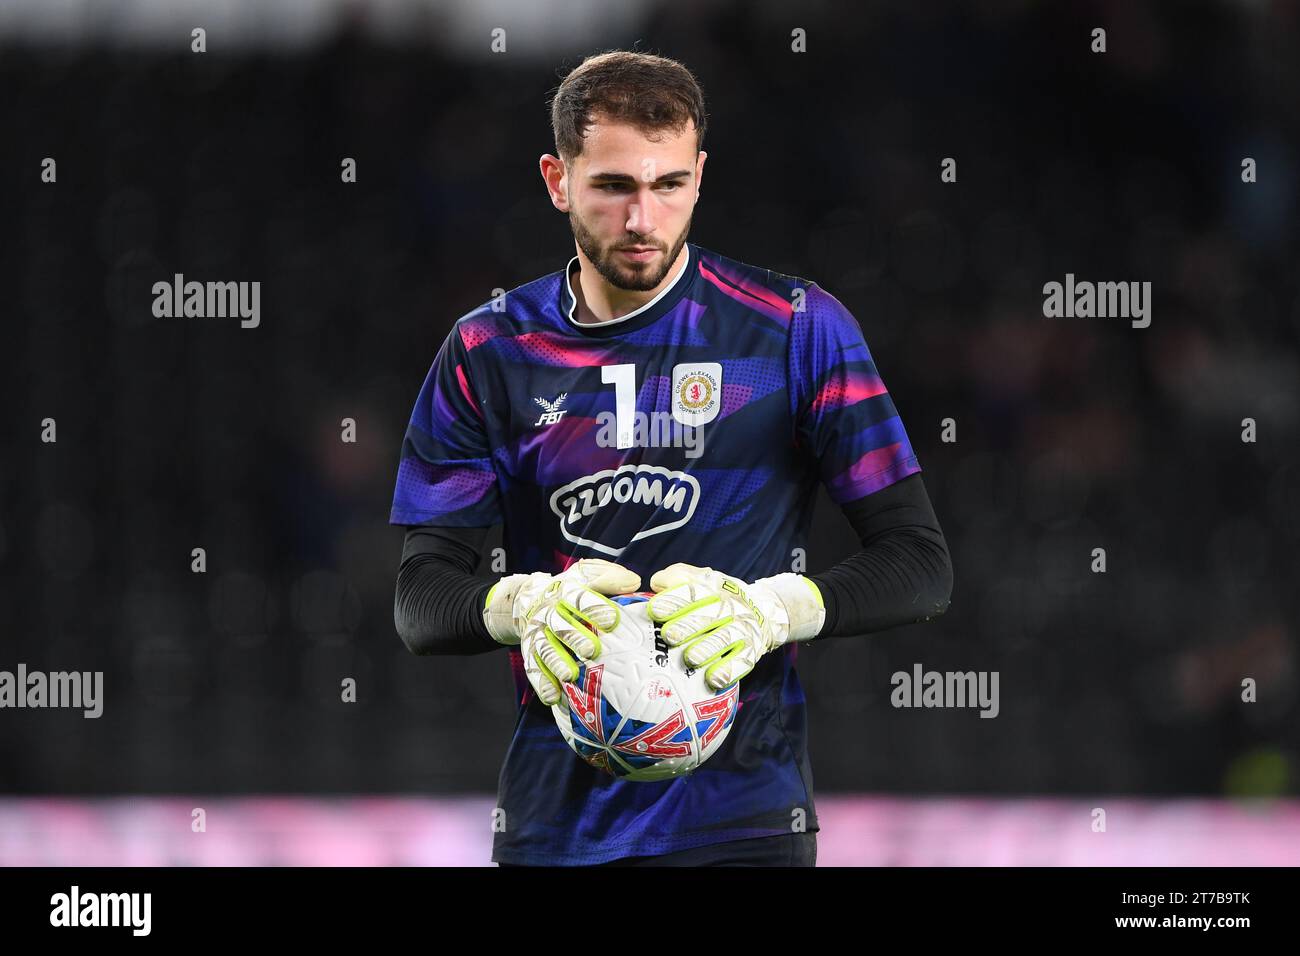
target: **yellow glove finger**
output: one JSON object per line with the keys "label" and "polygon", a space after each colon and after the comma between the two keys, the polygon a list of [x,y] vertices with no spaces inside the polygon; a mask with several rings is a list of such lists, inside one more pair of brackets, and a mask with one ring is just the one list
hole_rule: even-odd
{"label": "yellow glove finger", "polygon": [[675,647],[689,642],[701,635],[715,630],[731,623],[733,619],[726,605],[715,599],[702,604],[691,604],[686,611],[672,615],[661,624],[660,632],[665,641],[671,646]]}
{"label": "yellow glove finger", "polygon": [[706,666],[720,658],[720,656],[745,643],[744,635],[739,629],[727,623],[689,643],[684,651],[683,658],[688,667],[697,668]]}
{"label": "yellow glove finger", "polygon": [[720,690],[748,675],[753,669],[757,661],[752,654],[747,652],[747,646],[743,646],[722,657],[720,661],[708,667],[705,671],[705,683],[715,690]]}
{"label": "yellow glove finger", "polygon": [[525,657],[525,670],[531,684],[539,700],[546,706],[553,706],[561,701],[563,695],[559,682],[551,671],[543,664],[536,654]]}
{"label": "yellow glove finger", "polygon": [[557,682],[571,682],[577,679],[579,671],[579,664],[569,652],[569,648],[560,640],[553,630],[538,621],[539,631],[535,636],[525,639],[534,657]]}
{"label": "yellow glove finger", "polygon": [[[534,621],[545,627],[547,633],[551,635],[578,658],[589,661],[599,656],[602,647],[597,626],[589,619],[595,612],[584,615],[568,603],[560,603],[545,610]],[[612,624],[603,628],[607,633],[618,622],[615,615]]]}

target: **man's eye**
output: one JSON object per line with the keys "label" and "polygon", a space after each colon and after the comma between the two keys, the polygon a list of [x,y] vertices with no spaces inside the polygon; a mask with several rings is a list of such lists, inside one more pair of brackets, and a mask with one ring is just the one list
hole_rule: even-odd
{"label": "man's eye", "polygon": [[[629,184],[623,183],[605,183],[597,185],[597,189],[608,192],[623,192],[632,188]],[[655,184],[658,189],[662,191],[674,191],[681,187],[682,183],[674,181]]]}

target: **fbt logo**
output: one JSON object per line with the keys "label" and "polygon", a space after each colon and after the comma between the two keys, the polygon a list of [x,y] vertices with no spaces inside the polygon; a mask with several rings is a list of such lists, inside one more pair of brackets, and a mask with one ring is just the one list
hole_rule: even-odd
{"label": "fbt logo", "polygon": [[560,410],[560,405],[567,399],[567,393],[561,393],[553,402],[549,402],[543,398],[538,397],[533,400],[544,409],[537,422],[532,423],[534,427],[556,424],[565,414],[567,410]]}

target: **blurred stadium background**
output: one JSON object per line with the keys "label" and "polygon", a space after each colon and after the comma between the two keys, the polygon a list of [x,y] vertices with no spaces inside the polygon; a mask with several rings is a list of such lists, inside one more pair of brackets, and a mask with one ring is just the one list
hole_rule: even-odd
{"label": "blurred stadium background", "polygon": [[[818,863],[1271,864],[1300,862],[1296,648],[1300,470],[1300,305],[1296,281],[1300,5],[1267,2],[911,3],[385,0],[6,0],[0,10],[0,286],[4,291],[5,369],[0,388],[0,667],[105,672],[105,715],[88,721],[75,711],[0,711],[0,863],[487,863],[492,799],[515,708],[505,657],[414,659],[393,632],[392,597],[402,531],[386,525],[402,431],[430,360],[454,320],[493,294],[562,267],[573,247],[567,224],[546,202],[535,160],[552,148],[544,96],[587,52],[635,46],[684,60],[710,97],[709,168],[691,239],[727,255],[819,281],[854,310],[907,426],[955,559],[952,610],[930,625],[814,645],[800,655],[822,827]],[[1042,318],[1042,284],[1067,274],[1154,284],[1153,324]],[[173,275],[262,281],[262,322],[154,319],[150,286]],[[1001,715],[890,707],[891,673],[925,669],[1000,671]],[[833,565],[856,544],[837,509],[821,500],[809,569]],[[341,677],[358,679],[358,703],[338,702]],[[944,156],[960,163],[956,186],[938,180]],[[1108,29],[1108,53],[1088,52],[1094,26]],[[343,417],[358,421],[357,445],[338,442]],[[341,158],[357,159],[358,183],[340,184]],[[44,417],[58,419],[58,444],[38,441]],[[208,549],[208,573],[190,573],[193,547]],[[789,52],[793,28],[808,30],[808,53]],[[40,182],[43,158],[58,160],[58,184]],[[1088,571],[1096,546],[1107,548],[1108,573]],[[940,421],[957,419],[957,443],[939,442]],[[1241,443],[1242,418],[1258,420],[1259,441]],[[192,808],[208,810],[208,832],[191,833]],[[190,52],[192,28],[207,29],[207,53]],[[1258,183],[1240,181],[1245,156],[1258,160]],[[1094,807],[1108,810],[1107,833],[1091,832]],[[1242,678],[1258,681],[1258,701],[1241,702]],[[506,29],[506,53],[490,51],[496,27]]]}

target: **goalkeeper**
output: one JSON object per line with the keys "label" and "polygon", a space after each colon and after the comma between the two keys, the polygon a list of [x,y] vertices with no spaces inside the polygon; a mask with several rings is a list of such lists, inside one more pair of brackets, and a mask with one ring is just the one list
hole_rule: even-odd
{"label": "goalkeeper", "polygon": [[[503,865],[814,865],[818,827],[807,744],[805,698],[795,669],[798,645],[926,620],[946,610],[953,580],[949,556],[905,428],[853,315],[813,282],[738,262],[686,241],[706,162],[704,99],[692,74],[675,60],[617,51],[588,58],[561,83],[551,103],[556,150],[539,161],[549,200],[570,219],[576,253],[565,266],[461,317],[443,342],[417,399],[403,443],[390,521],[407,528],[396,591],[395,620],[400,637],[414,654],[508,654],[518,691],[519,713],[498,786],[504,826],[494,836],[493,859]],[[649,612],[715,688],[739,681],[740,707],[724,747],[693,774],[656,783],[619,780],[577,759],[556,731],[548,707],[582,660],[598,657],[600,633],[614,626],[609,596],[648,586],[656,592]],[[822,574],[794,574],[791,563],[807,543],[818,482],[839,506],[861,542],[861,550]],[[509,573],[492,582],[474,577],[488,529],[501,524]]]}

